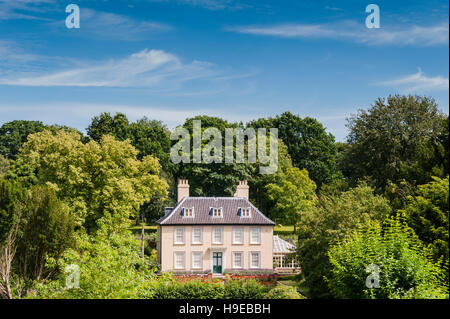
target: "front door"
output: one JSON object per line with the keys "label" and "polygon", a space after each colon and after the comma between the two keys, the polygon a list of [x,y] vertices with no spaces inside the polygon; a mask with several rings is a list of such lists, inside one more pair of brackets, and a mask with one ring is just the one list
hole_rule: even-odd
{"label": "front door", "polygon": [[213,252],[213,273],[222,273],[222,252]]}

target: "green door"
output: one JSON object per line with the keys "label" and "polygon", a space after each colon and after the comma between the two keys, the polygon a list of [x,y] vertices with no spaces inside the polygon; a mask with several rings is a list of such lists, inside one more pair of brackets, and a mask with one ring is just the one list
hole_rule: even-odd
{"label": "green door", "polygon": [[213,273],[222,273],[222,252],[213,252]]}

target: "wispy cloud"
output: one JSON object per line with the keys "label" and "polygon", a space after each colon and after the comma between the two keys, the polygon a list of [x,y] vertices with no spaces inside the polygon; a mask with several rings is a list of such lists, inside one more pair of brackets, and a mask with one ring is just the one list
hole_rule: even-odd
{"label": "wispy cloud", "polygon": [[222,10],[226,9],[233,10],[237,10],[249,7],[251,6],[240,1],[234,0],[176,0],[177,2],[190,5],[204,8],[210,10]]}
{"label": "wispy cloud", "polygon": [[227,30],[240,33],[257,35],[289,38],[330,39],[350,41],[372,45],[382,45],[386,44],[399,45],[411,45],[426,46],[444,44],[448,44],[449,30],[448,21],[436,24],[432,26],[418,26],[414,25],[407,28],[403,28],[383,26],[379,29],[369,29],[363,24],[352,21],[344,21],[332,24],[287,24],[268,26],[248,26],[228,27]]}
{"label": "wispy cloud", "polygon": [[91,63],[87,66],[53,72],[45,75],[19,76],[10,75],[5,78],[0,75],[0,84],[8,85],[29,86],[63,86],[86,87],[146,87],[163,90],[167,90],[184,82],[210,78],[219,74],[212,63],[197,61],[195,60],[189,63],[183,63],[180,58],[172,54],[159,50],[148,50],[146,49],[122,59]]}
{"label": "wispy cloud", "polygon": [[[80,8],[80,15],[82,16],[80,32],[74,33],[74,35],[94,37],[101,36],[102,39],[135,40],[140,40],[147,36],[149,32],[158,32],[172,30],[173,28],[166,24],[154,21],[136,20],[124,15],[101,11],[94,10],[89,8]],[[53,25],[65,28],[64,22],[58,21],[53,23]]]}
{"label": "wispy cloud", "polygon": [[54,4],[54,0],[0,0],[0,20],[20,19],[39,20],[48,20],[44,17],[39,14],[50,8]]}
{"label": "wispy cloud", "polygon": [[426,76],[423,71],[419,68],[417,73],[400,77],[396,79],[375,83],[376,85],[393,87],[400,90],[403,93],[420,93],[429,91],[444,90],[449,90],[449,78],[439,76],[431,77]]}

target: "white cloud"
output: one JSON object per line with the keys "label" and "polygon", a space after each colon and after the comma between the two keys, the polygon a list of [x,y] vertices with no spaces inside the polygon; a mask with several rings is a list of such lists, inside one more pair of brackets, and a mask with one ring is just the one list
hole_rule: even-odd
{"label": "white cloud", "polygon": [[[161,23],[153,21],[144,21],[136,20],[126,16],[108,12],[99,11],[83,7],[80,9],[81,23],[80,31],[74,35],[94,37],[100,36],[104,39],[137,40],[143,39],[150,32],[157,32],[171,30],[171,26]],[[51,24],[61,28],[65,28],[64,22],[58,21]]]}
{"label": "white cloud", "polygon": [[54,0],[0,0],[0,20],[19,19],[26,19],[33,20],[37,19],[42,20],[48,20],[44,17],[38,15],[41,13],[54,5]]}
{"label": "white cloud", "polygon": [[420,68],[419,68],[417,73],[412,74],[408,75],[395,79],[376,83],[376,85],[393,87],[400,90],[404,93],[418,93],[430,91],[441,90],[449,90],[449,78],[445,78],[440,76],[429,77],[424,74]]}
{"label": "white cloud", "polygon": [[367,29],[364,24],[351,21],[344,21],[339,23],[329,24],[288,24],[269,26],[244,26],[227,28],[227,30],[239,33],[289,38],[321,38],[352,41],[372,45],[394,44],[395,45],[414,45],[425,46],[443,44],[448,44],[449,30],[448,21],[431,26],[411,26],[402,29],[395,27],[382,26],[380,29]]}
{"label": "white cloud", "polygon": [[8,74],[8,77],[3,77],[0,73],[0,84],[8,85],[27,86],[62,86],[85,87],[147,87],[162,90],[171,90],[184,82],[213,78],[218,73],[215,68],[211,63],[196,61],[188,63],[184,63],[175,55],[159,50],[146,50],[135,53],[123,59],[97,62],[85,66],[64,70],[59,70],[42,76],[42,72],[28,76]]}

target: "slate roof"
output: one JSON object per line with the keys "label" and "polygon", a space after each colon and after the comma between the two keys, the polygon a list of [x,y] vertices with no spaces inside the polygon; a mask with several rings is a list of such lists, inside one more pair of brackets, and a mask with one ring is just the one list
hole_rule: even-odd
{"label": "slate roof", "polygon": [[273,238],[273,252],[276,253],[291,253],[296,248],[295,245],[292,244],[280,238],[276,235],[274,235]]}
{"label": "slate roof", "polygon": [[[174,207],[172,211],[158,220],[157,223],[161,225],[206,225],[210,224],[233,225],[275,225],[275,223],[260,212],[248,199],[239,197],[185,197]],[[251,212],[251,217],[241,217],[238,212],[239,208],[246,208],[250,206]],[[213,217],[210,213],[212,207],[223,209],[223,217]],[[186,217],[182,215],[182,208],[189,208],[194,207],[194,217]]]}

